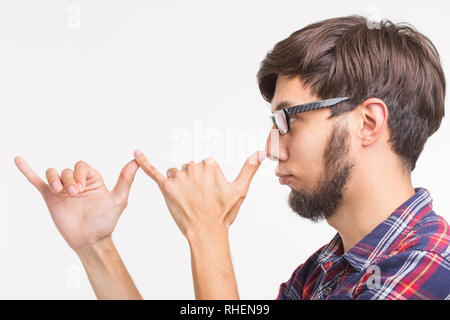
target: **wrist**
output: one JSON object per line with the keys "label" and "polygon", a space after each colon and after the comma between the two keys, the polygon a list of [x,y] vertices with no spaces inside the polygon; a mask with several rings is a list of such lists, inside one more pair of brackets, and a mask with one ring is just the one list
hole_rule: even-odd
{"label": "wrist", "polygon": [[142,299],[139,293],[123,263],[115,247],[111,237],[107,237],[98,241],[84,245],[75,251],[78,255],[85,269],[90,282],[98,299]]}
{"label": "wrist", "polygon": [[227,228],[221,228],[212,233],[210,228],[208,232],[190,234],[188,238],[191,256],[191,265],[196,299],[238,299],[239,297],[231,259],[229,240]]}
{"label": "wrist", "polygon": [[190,246],[191,257],[195,260],[209,261],[213,261],[220,262],[218,261],[228,260],[230,256],[230,248],[229,243],[228,230],[222,230],[224,229],[213,232],[193,233],[188,237],[189,248]]}
{"label": "wrist", "polygon": [[113,242],[111,237],[106,237],[102,239],[91,243],[87,243],[79,248],[75,249],[75,251],[82,261],[83,262],[89,261],[95,259],[97,260],[111,253],[116,252],[115,246]]}
{"label": "wrist", "polygon": [[209,244],[220,243],[224,241],[228,242],[228,228],[224,225],[218,225],[220,226],[205,228],[203,229],[191,230],[186,233],[186,237],[190,246],[202,245]]}

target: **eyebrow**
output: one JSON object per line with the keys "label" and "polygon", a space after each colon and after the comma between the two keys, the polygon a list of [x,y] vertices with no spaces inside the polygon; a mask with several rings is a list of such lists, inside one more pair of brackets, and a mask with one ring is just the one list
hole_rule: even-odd
{"label": "eyebrow", "polygon": [[289,101],[283,101],[278,104],[277,105],[273,110],[273,111],[277,111],[282,109],[290,107],[295,105],[295,104]]}

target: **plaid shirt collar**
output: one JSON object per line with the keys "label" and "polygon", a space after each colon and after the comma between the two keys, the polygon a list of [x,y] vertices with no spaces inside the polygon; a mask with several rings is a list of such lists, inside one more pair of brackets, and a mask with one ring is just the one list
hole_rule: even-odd
{"label": "plaid shirt collar", "polygon": [[318,257],[318,263],[323,266],[332,260],[344,258],[353,267],[359,271],[366,269],[375,261],[380,257],[387,255],[391,250],[395,249],[402,240],[423,217],[432,210],[432,199],[428,190],[420,187],[415,189],[416,193],[401,205],[384,221],[358,243],[344,254],[342,240],[338,232],[329,244],[324,247]]}

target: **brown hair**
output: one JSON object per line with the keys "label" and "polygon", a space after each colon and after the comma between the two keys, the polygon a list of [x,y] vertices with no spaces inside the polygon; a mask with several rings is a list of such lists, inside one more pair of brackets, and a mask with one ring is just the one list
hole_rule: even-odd
{"label": "brown hair", "polygon": [[277,43],[272,50],[268,52],[261,65],[257,75],[258,84],[264,99],[271,103],[273,97],[278,74],[294,77],[300,77],[313,94],[322,99],[347,96],[351,99],[331,108],[333,117],[352,110],[367,99],[373,97],[381,99],[385,102],[389,110],[388,125],[390,132],[390,142],[395,153],[399,155],[405,168],[409,173],[413,170],[426,141],[439,127],[444,116],[445,79],[437,50],[429,39],[411,26],[404,23],[396,25],[390,21],[382,21],[377,28],[369,28],[370,22],[362,16],[350,16],[324,20],[307,26],[293,33],[287,38]]}

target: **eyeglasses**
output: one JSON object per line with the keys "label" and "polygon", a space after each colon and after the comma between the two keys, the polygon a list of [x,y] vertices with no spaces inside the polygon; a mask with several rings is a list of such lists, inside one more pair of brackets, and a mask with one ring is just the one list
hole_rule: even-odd
{"label": "eyeglasses", "polygon": [[281,135],[288,133],[290,126],[290,121],[289,117],[296,114],[309,111],[336,105],[336,104],[349,99],[349,97],[341,97],[337,98],[334,98],[316,101],[283,109],[272,112],[272,116],[271,116],[273,123],[278,130]]}

